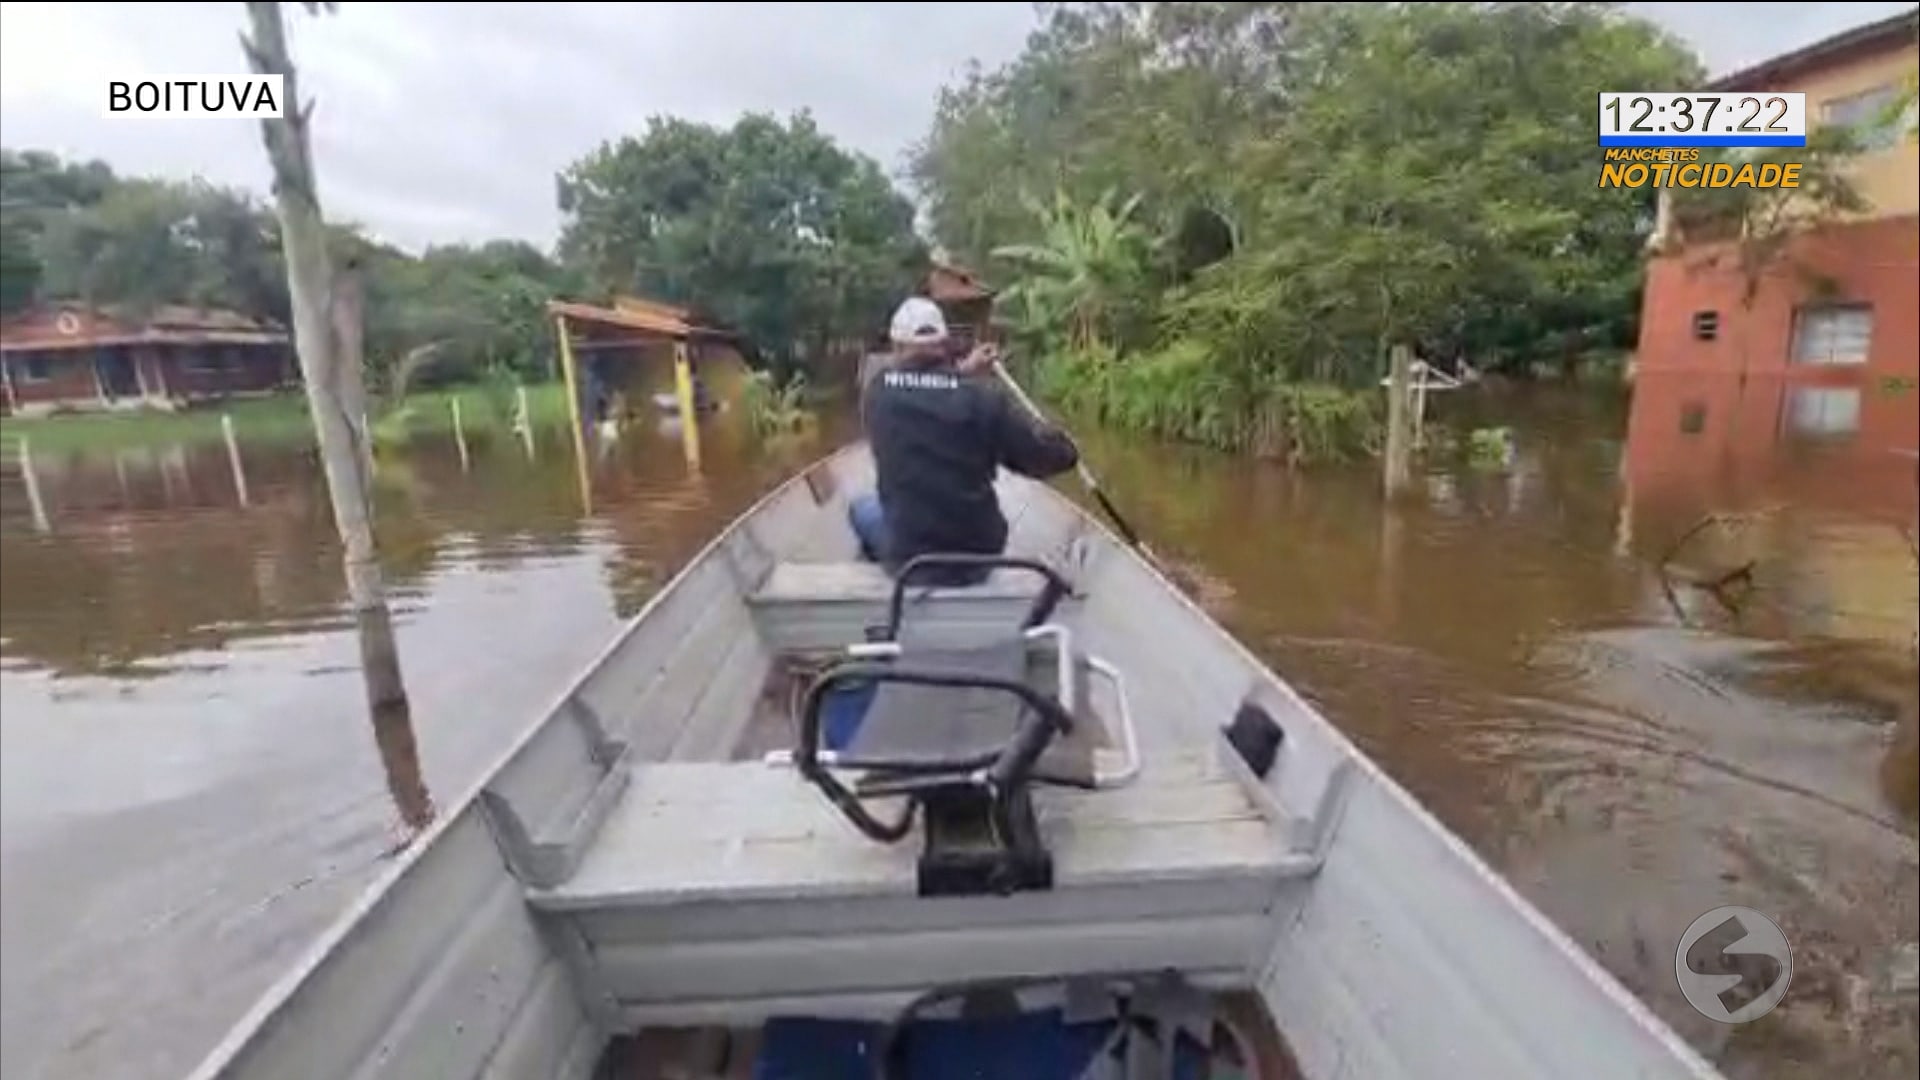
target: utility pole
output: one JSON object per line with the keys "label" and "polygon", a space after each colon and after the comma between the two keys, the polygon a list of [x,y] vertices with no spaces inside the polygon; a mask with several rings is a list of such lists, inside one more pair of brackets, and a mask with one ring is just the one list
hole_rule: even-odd
{"label": "utility pole", "polygon": [[[355,273],[337,278],[333,271],[311,157],[309,127],[313,106],[300,100],[279,2],[247,2],[251,34],[242,36],[242,45],[255,73],[283,76],[283,117],[262,119],[262,137],[273,174],[273,191],[288,277],[295,344],[335,521],[344,549],[344,568],[350,601],[356,614],[367,699],[384,759],[390,746],[400,742],[418,771],[408,705],[372,530],[371,463],[361,366],[363,312],[361,289]],[[419,830],[432,818],[431,806],[403,801],[400,810],[408,826]],[[306,3],[309,13],[334,5]]]}

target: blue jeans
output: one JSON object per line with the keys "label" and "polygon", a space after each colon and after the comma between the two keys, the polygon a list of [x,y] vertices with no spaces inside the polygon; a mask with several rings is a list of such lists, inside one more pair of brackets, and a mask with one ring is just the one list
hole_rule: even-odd
{"label": "blue jeans", "polygon": [[848,514],[850,525],[859,541],[862,557],[869,561],[885,564],[890,564],[890,538],[884,510],[877,494],[867,493],[853,498],[849,503]]}

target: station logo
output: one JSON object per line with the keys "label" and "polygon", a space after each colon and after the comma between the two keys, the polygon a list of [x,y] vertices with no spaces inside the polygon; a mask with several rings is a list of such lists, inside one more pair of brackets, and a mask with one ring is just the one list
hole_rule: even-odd
{"label": "station logo", "polygon": [[1726,1024],[1747,1023],[1768,1014],[1784,997],[1792,980],[1793,966],[1791,949],[1779,926],[1762,913],[1744,907],[1724,906],[1701,915],[1684,931],[1676,951],[1676,975],[1681,992],[1695,1009],[1713,1021]]}
{"label": "station logo", "polygon": [[1702,161],[1700,149],[1687,148],[1640,149],[1609,148],[1604,151],[1599,181],[1600,188],[1799,188],[1803,163]]}
{"label": "station logo", "polygon": [[1802,162],[1792,161],[1808,145],[1805,93],[1728,94],[1651,92],[1607,92],[1597,95],[1598,145],[1603,151],[1598,182],[1599,188],[1718,188],[1795,189],[1801,187]]}

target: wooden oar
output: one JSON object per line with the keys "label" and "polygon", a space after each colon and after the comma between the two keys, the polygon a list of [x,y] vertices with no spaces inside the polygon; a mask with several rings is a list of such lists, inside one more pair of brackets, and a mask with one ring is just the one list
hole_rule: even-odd
{"label": "wooden oar", "polygon": [[[1169,569],[1143,542],[1130,523],[1113,503],[1086,462],[1082,457],[1077,463],[1077,472],[1083,484],[1093,496],[1126,543],[1144,556],[1159,569],[1165,572]],[[993,371],[1022,405],[1038,420],[1051,423],[1021,386],[999,362],[992,363]]]}

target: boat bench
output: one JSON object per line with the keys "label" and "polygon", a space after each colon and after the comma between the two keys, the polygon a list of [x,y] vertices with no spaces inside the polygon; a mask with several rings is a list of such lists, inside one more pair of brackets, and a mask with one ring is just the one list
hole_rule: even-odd
{"label": "boat bench", "polygon": [[[877,563],[857,562],[783,562],[775,564],[758,589],[748,595],[748,603],[761,638],[776,652],[814,652],[839,649],[865,639],[867,628],[885,623],[894,580]],[[1043,584],[1030,572],[998,568],[982,584],[964,587],[908,587],[904,620],[923,630],[1014,627],[1020,624]],[[1055,618],[1064,618],[1076,610],[1080,599],[1070,595],[1061,601]]]}
{"label": "boat bench", "polygon": [[528,890],[529,903],[549,919],[570,923],[586,947],[595,992],[612,999],[630,1023],[715,1023],[792,1006],[810,1014],[838,1014],[957,981],[1048,972],[1066,975],[1173,968],[1227,985],[1246,985],[1272,931],[1269,915],[1284,879],[1307,872],[1287,845],[1291,832],[1212,748],[1151,759],[1133,786],[1095,792],[1045,787],[1035,790],[1040,827],[1056,859],[1054,888],[1005,896],[916,896],[916,843],[876,845],[847,822],[817,790],[791,769],[754,762],[640,765],[573,877],[555,888]]}

